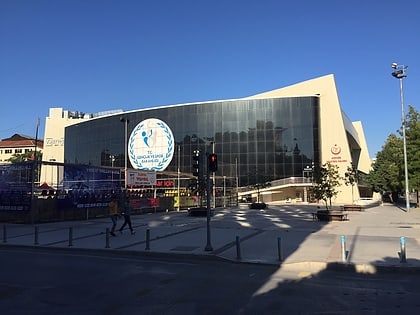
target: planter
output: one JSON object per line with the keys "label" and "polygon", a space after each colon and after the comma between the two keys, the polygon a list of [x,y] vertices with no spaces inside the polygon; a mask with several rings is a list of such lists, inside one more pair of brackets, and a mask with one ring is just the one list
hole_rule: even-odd
{"label": "planter", "polygon": [[251,203],[249,207],[251,208],[249,209],[265,209],[267,206],[267,204],[263,203],[264,202],[260,203],[254,202],[256,203]]}
{"label": "planter", "polygon": [[343,211],[325,210],[318,210],[316,214],[317,219],[320,221],[344,221],[348,220],[347,215],[348,214],[341,212]]}

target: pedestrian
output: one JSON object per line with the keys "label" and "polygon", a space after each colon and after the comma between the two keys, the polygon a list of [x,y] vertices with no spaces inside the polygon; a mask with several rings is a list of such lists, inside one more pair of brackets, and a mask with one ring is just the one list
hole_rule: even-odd
{"label": "pedestrian", "polygon": [[119,231],[121,234],[123,231],[127,223],[132,235],[136,234],[135,233],[135,231],[133,229],[131,219],[131,206],[129,203],[129,199],[127,193],[124,191],[122,195],[121,202],[121,210],[122,210],[121,214],[122,214],[124,218],[124,222],[120,228]]}
{"label": "pedestrian", "polygon": [[112,236],[116,236],[115,231],[115,230],[117,223],[118,217],[120,216],[118,208],[118,202],[116,197],[114,196],[113,196],[109,204],[109,212],[112,223],[112,225],[110,233]]}

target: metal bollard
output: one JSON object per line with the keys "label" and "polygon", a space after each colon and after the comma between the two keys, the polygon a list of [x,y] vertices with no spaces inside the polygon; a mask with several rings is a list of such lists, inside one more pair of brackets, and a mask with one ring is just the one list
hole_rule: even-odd
{"label": "metal bollard", "polygon": [[38,226],[35,226],[34,231],[34,245],[38,245],[39,244],[38,239]]}
{"label": "metal bollard", "polygon": [[145,250],[150,250],[150,231],[148,228],[146,231],[146,245]]}
{"label": "metal bollard", "polygon": [[110,248],[110,229],[108,228],[106,228],[106,241],[105,248]]}
{"label": "metal bollard", "polygon": [[281,237],[278,237],[277,239],[277,243],[278,257],[279,261],[283,261],[283,252],[282,241]]}
{"label": "metal bollard", "polygon": [[341,260],[342,262],[346,262],[347,260],[346,244],[346,240],[345,236],[342,235],[341,238]]}
{"label": "metal bollard", "polygon": [[400,237],[400,245],[401,249],[400,256],[400,261],[401,263],[405,263],[407,262],[406,257],[406,242],[405,237]]}
{"label": "metal bollard", "polygon": [[241,256],[240,241],[240,237],[238,236],[236,236],[236,249],[237,255],[236,259],[239,260],[241,260]]}
{"label": "metal bollard", "polygon": [[73,231],[72,227],[69,227],[69,236],[68,245],[69,247],[73,246]]}
{"label": "metal bollard", "polygon": [[7,229],[5,224],[3,227],[3,243],[7,243]]}

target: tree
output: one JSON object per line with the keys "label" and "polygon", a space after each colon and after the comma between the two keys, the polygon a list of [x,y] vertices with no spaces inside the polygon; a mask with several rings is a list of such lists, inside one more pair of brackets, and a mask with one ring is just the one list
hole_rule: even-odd
{"label": "tree", "polygon": [[410,190],[414,190],[419,191],[420,187],[420,113],[412,106],[408,106],[408,113],[406,119],[406,139],[407,155],[409,178],[409,184]]}
{"label": "tree", "polygon": [[354,187],[359,181],[359,174],[357,170],[357,168],[355,168],[353,164],[352,165],[347,167],[347,170],[344,175],[345,185],[351,185],[352,189],[352,202],[354,202]]}
{"label": "tree", "polygon": [[395,193],[403,189],[404,185],[403,150],[403,146],[402,139],[398,138],[395,134],[390,134],[381,151],[377,153],[376,160],[368,176],[368,182],[374,191],[382,193],[385,192],[391,192]]}
{"label": "tree", "polygon": [[[380,152],[378,152],[375,163],[373,164],[371,172],[368,174],[367,179],[373,190],[380,193],[391,192],[395,203],[398,196],[398,192],[404,191],[405,185],[404,162],[403,148],[402,129],[398,131],[400,138],[395,134],[391,134],[386,141]],[[420,186],[420,114],[414,107],[410,106],[405,119],[406,133],[407,163],[410,190],[419,190]]]}
{"label": "tree", "polygon": [[332,202],[332,198],[336,196],[338,193],[337,187],[339,187],[341,178],[338,171],[338,166],[328,162],[319,167],[315,167],[314,178],[315,183],[312,188],[312,192],[315,198],[319,200],[323,200],[325,203],[327,211],[328,209],[328,201],[331,208]]}
{"label": "tree", "polygon": [[[24,153],[18,154],[16,153],[11,156],[7,161],[11,163],[19,163],[29,161],[33,161],[34,159],[34,151],[29,151]],[[42,154],[40,151],[36,151],[37,162],[38,160],[39,162],[42,158]]]}
{"label": "tree", "polygon": [[260,201],[260,190],[266,188],[270,187],[272,183],[266,182],[263,183],[257,183],[250,186],[252,189],[256,189],[257,191],[257,203],[261,202]]}
{"label": "tree", "polygon": [[[33,180],[34,182],[38,182],[40,177],[40,164],[38,163],[34,163],[37,162],[42,161],[42,152],[38,151],[30,151],[20,154],[13,154],[7,161],[13,164],[25,162],[32,161],[34,167],[35,167],[33,175],[34,176]],[[35,156],[37,158],[34,160]]]}

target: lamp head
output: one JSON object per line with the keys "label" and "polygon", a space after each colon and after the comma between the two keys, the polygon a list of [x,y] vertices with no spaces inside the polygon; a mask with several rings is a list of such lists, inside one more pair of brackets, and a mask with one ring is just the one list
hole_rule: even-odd
{"label": "lamp head", "polygon": [[391,66],[393,69],[397,69],[398,64],[394,62],[394,63],[391,64]]}

